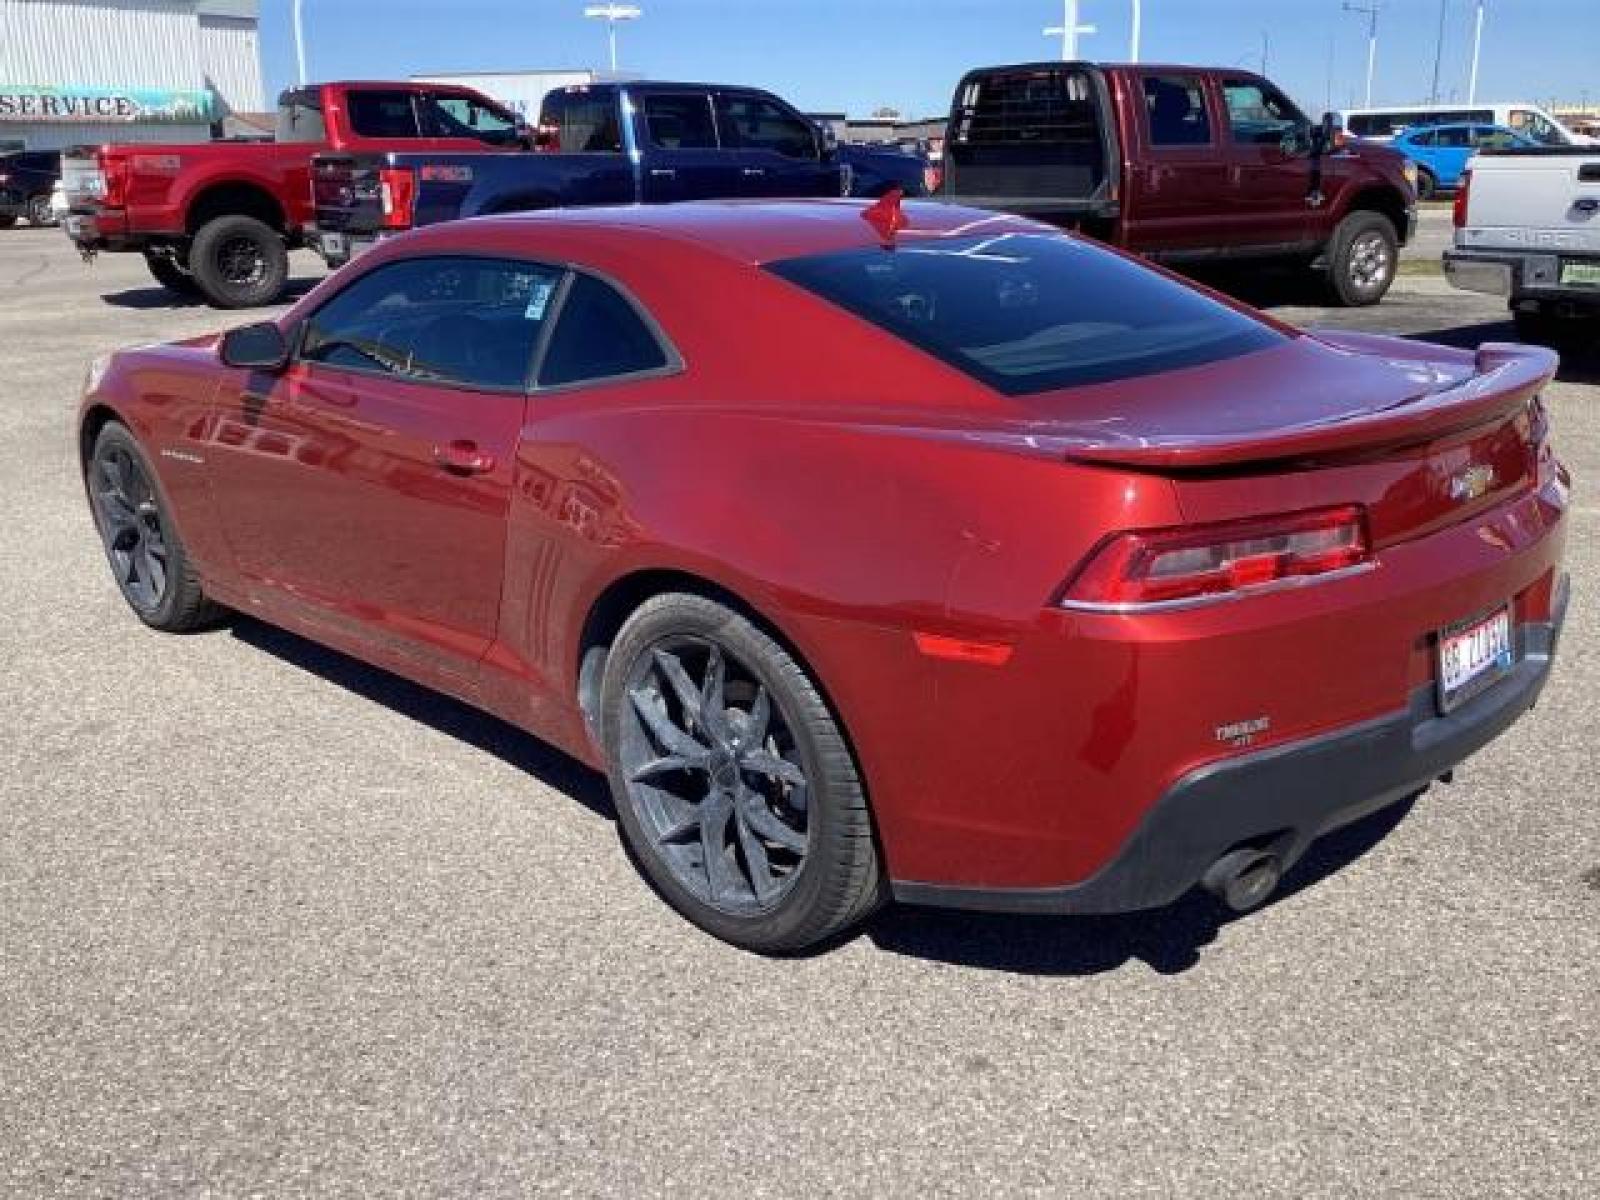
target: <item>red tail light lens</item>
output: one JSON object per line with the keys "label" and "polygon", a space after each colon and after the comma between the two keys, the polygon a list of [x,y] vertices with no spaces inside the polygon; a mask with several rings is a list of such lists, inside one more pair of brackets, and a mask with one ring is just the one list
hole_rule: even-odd
{"label": "red tail light lens", "polygon": [[382,217],[380,224],[384,229],[409,229],[413,224],[414,209],[416,196],[416,176],[410,169],[381,169],[379,174]]}
{"label": "red tail light lens", "polygon": [[1467,224],[1471,175],[1471,170],[1465,170],[1460,174],[1452,206],[1452,223],[1454,228],[1464,228]]}
{"label": "red tail light lens", "polygon": [[1256,589],[1344,570],[1368,560],[1370,549],[1363,512],[1359,506],[1343,506],[1271,518],[1175,529],[1118,534],[1102,544],[1067,587],[1062,603],[1069,608],[1103,609],[1219,599]]}
{"label": "red tail light lens", "polygon": [[936,194],[942,184],[943,170],[939,165],[930,164],[924,167],[923,176],[925,193],[931,196]]}
{"label": "red tail light lens", "polygon": [[118,155],[102,154],[100,162],[104,186],[103,203],[109,208],[121,208],[126,206],[129,164],[127,158]]}

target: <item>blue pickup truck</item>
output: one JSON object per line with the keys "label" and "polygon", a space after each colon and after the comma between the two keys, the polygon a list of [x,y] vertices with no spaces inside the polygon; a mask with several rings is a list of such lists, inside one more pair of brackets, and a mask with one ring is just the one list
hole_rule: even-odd
{"label": "blue pickup truck", "polygon": [[897,171],[909,180],[921,176],[915,158],[904,164],[850,154],[848,165],[822,129],[773,94],[747,87],[663,82],[627,82],[575,86],[552,91],[543,102],[536,152],[452,152],[323,153],[311,164],[316,226],[307,240],[331,266],[338,266],[379,238],[409,228],[472,216],[570,206],[669,202],[708,198],[833,196],[885,186]]}

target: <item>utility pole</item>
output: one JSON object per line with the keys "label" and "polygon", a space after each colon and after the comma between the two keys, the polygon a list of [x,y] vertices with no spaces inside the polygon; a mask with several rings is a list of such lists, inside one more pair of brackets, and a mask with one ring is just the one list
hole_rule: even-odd
{"label": "utility pole", "polygon": [[1077,43],[1079,34],[1091,34],[1097,31],[1095,26],[1080,24],[1078,18],[1078,0],[1063,0],[1063,20],[1060,26],[1047,27],[1042,31],[1046,37],[1060,36],[1062,40],[1062,61],[1076,60],[1078,56]]}
{"label": "utility pole", "polygon": [[1477,0],[1476,8],[1475,27],[1467,101],[1470,104],[1475,103],[1479,71],[1480,52],[1485,13],[1485,0]]}
{"label": "utility pole", "polygon": [[1344,0],[1343,7],[1345,11],[1364,15],[1369,17],[1366,86],[1364,106],[1370,108],[1372,101],[1377,41],[1377,28],[1378,16],[1382,6],[1378,3],[1367,5],[1352,4],[1349,0]]}
{"label": "utility pole", "polygon": [[586,18],[606,20],[609,46],[610,70],[614,75],[618,70],[617,37],[617,22],[635,20],[642,16],[642,9],[637,6],[629,4],[608,3],[588,5],[583,11]]}
{"label": "utility pole", "polygon": [[1440,6],[1435,55],[1429,98],[1429,103],[1436,103],[1440,100],[1439,91],[1439,80],[1442,52],[1442,44],[1444,39],[1448,0],[1440,0]]}
{"label": "utility pole", "polygon": [[293,7],[293,29],[297,63],[298,81],[301,86],[305,85],[307,81],[307,74],[302,19],[302,0],[294,0]]}
{"label": "utility pole", "polygon": [[1268,76],[1269,38],[1268,30],[1261,30],[1261,75],[1264,77]]}
{"label": "utility pole", "polygon": [[1132,17],[1130,43],[1130,62],[1137,63],[1140,57],[1142,22],[1142,7],[1141,0],[1131,0],[1132,12]]}

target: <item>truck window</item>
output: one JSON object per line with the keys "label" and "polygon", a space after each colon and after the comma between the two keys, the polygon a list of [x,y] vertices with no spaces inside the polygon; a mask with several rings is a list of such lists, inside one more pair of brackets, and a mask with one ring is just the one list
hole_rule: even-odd
{"label": "truck window", "polygon": [[308,318],[300,350],[302,360],[346,370],[391,376],[411,382],[453,385],[485,390],[525,390],[539,334],[564,272],[559,268],[509,260],[441,257],[404,260],[377,268],[344,288]]}
{"label": "truck window", "polygon": [[547,98],[542,108],[541,124],[556,130],[558,148],[565,152],[590,153],[622,153],[623,146],[615,99],[583,95],[553,95]]}
{"label": "truck window", "polygon": [[774,102],[760,97],[734,94],[719,96],[717,102],[723,144],[743,149],[769,150],[789,158],[816,160],[819,156],[817,137],[811,125]]}
{"label": "truck window", "polygon": [[1537,111],[1528,109],[1512,109],[1509,114],[1509,124],[1512,129],[1544,145],[1565,145],[1568,141],[1559,128]]}
{"label": "truck window", "polygon": [[1198,77],[1188,75],[1144,76],[1143,84],[1150,144],[1154,146],[1180,146],[1209,144],[1212,138],[1201,82]]}
{"label": "truck window", "polygon": [[361,137],[375,139],[416,139],[421,135],[411,92],[359,90],[346,93],[346,102],[351,128]]}
{"label": "truck window", "polygon": [[430,136],[445,138],[468,138],[496,146],[515,146],[520,136],[516,120],[510,114],[491,107],[469,96],[454,94],[430,94],[419,98],[423,126]]}
{"label": "truck window", "polygon": [[961,145],[1029,145],[1050,146],[1099,140],[1097,110],[1087,77],[1081,72],[1048,69],[1027,72],[986,75],[966,84],[958,100],[954,138]]}
{"label": "truck window", "polygon": [[327,140],[326,127],[319,93],[312,89],[285,92],[280,96],[275,125],[275,141],[289,143],[321,143]]}
{"label": "truck window", "polygon": [[1288,133],[1308,123],[1303,115],[1276,89],[1255,80],[1227,80],[1223,84],[1232,140],[1236,143],[1263,145],[1278,145]]}
{"label": "truck window", "polygon": [[718,149],[719,145],[710,95],[702,93],[659,93],[646,96],[643,105],[647,132],[652,143],[661,149]]}

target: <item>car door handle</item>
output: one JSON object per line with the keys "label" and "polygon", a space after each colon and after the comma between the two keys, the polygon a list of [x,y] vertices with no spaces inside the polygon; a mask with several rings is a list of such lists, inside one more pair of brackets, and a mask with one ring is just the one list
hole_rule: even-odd
{"label": "car door handle", "polygon": [[741,170],[744,177],[764,177],[767,173],[766,168],[754,167],[745,167]]}
{"label": "car door handle", "polygon": [[480,452],[476,443],[469,440],[459,439],[444,445],[436,445],[433,449],[433,458],[436,465],[451,474],[468,475],[485,473],[493,470],[495,463],[493,456]]}
{"label": "car door handle", "polygon": [[676,174],[675,169],[667,168],[651,168],[649,174],[654,178],[668,179],[675,178]]}

